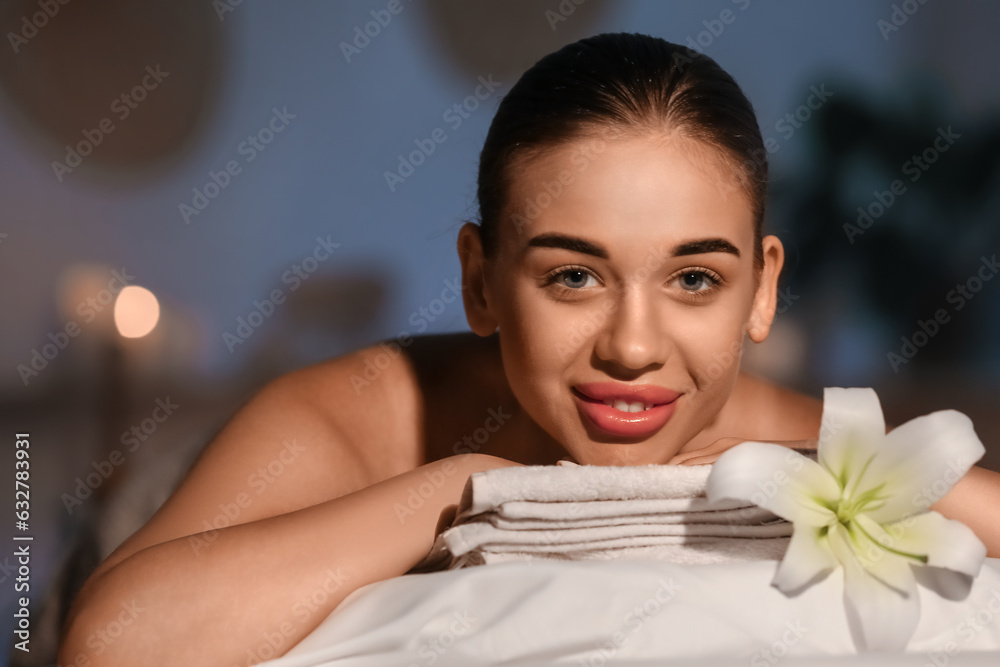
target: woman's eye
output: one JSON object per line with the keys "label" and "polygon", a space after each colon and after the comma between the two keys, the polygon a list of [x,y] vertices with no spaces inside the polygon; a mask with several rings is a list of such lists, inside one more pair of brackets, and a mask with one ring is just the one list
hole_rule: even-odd
{"label": "woman's eye", "polygon": [[684,290],[694,292],[702,292],[710,289],[715,286],[716,280],[704,271],[689,271],[680,275],[678,278],[680,285]]}
{"label": "woman's eye", "polygon": [[556,277],[557,282],[563,286],[572,289],[578,289],[587,287],[591,287],[597,284],[593,275],[586,271],[578,269],[571,269],[559,273]]}

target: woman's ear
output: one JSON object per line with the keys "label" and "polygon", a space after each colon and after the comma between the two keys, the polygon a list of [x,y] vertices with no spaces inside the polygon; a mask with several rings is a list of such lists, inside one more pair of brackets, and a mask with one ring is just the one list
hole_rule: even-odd
{"label": "woman's ear", "polygon": [[463,225],[458,234],[457,247],[462,269],[462,297],[468,323],[473,332],[484,337],[492,334],[498,329],[498,324],[491,311],[488,284],[486,277],[486,259],[484,254],[478,225],[468,222]]}
{"label": "woman's ear", "polygon": [[770,235],[762,238],[764,264],[754,298],[753,308],[748,323],[747,331],[751,339],[756,343],[760,343],[765,340],[769,332],[775,314],[777,302],[777,284],[784,260],[784,252],[782,243],[776,236]]}

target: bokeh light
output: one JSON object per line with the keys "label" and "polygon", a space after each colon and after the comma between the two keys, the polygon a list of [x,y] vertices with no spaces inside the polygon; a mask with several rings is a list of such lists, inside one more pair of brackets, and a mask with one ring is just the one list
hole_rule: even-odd
{"label": "bokeh light", "polygon": [[139,286],[126,286],[119,294],[114,307],[114,320],[119,333],[125,338],[141,338],[151,332],[159,321],[160,311],[159,303],[154,294],[147,289]]}

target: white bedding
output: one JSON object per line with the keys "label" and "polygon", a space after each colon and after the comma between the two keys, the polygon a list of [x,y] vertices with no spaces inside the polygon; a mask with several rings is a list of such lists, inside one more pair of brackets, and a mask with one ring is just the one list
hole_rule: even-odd
{"label": "white bedding", "polygon": [[652,560],[584,561],[525,561],[406,576],[372,584],[353,592],[313,632],[281,658],[267,662],[268,667],[341,666],[346,667],[519,665],[718,665],[932,665],[1000,665],[1000,559],[987,559],[966,600],[949,602],[920,587],[922,618],[905,654],[856,655],[843,612],[841,572],[837,572],[793,599],[769,586],[777,561],[697,565],[684,565]]}

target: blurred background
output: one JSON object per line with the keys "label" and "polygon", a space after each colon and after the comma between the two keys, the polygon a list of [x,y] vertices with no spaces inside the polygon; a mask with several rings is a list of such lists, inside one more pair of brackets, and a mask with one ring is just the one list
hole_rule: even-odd
{"label": "blurred background", "polygon": [[[1000,265],[1000,78],[1000,6],[994,3],[846,0],[835,2],[537,0],[504,2],[151,0],[133,4],[114,0],[8,0],[0,8],[0,303],[0,424],[6,443],[0,462],[2,479],[14,478],[14,433],[31,433],[32,654],[17,652],[20,665],[51,662],[64,602],[92,568],[153,513],[207,441],[256,389],[284,372],[387,338],[468,330],[460,302],[428,308],[460,275],[454,240],[463,221],[474,218],[477,156],[499,99],[536,59],[570,42],[600,32],[636,30],[688,45],[713,57],[738,80],[755,106],[769,153],[772,186],[767,225],[784,240],[788,259],[772,338],[748,351],[747,368],[820,397],[823,386],[873,386],[894,425],[932,410],[954,408],[969,414],[989,451],[982,464],[1000,470],[1000,420],[997,409],[1000,363]],[[0,656],[10,651],[16,563],[6,547],[0,557]]]}

